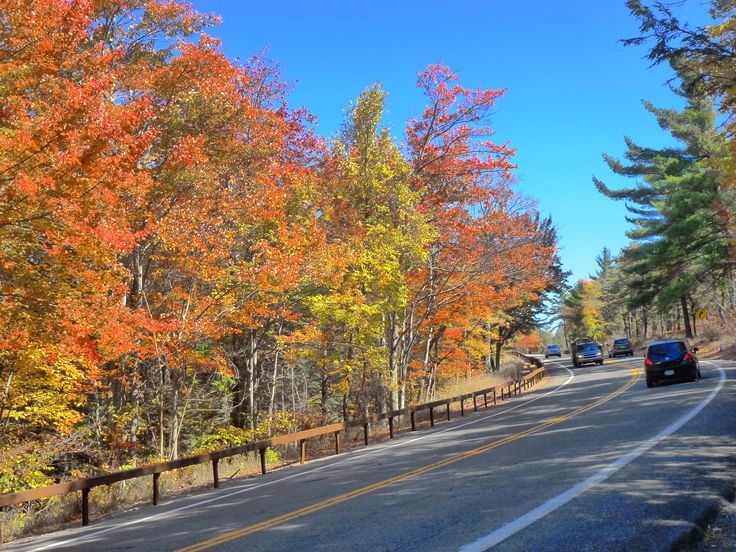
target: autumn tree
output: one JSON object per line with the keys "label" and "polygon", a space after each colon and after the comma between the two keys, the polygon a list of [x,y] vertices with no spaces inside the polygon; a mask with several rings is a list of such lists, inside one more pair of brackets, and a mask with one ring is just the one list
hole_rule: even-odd
{"label": "autumn tree", "polygon": [[[141,95],[124,102],[117,101],[118,64],[123,52],[89,41],[93,16],[88,2],[46,1],[40,2],[4,1],[0,4],[0,106],[0,295],[0,376],[3,380],[0,415],[5,436],[52,433],[68,434],[78,422],[86,396],[102,383],[101,363],[135,350],[136,316],[122,305],[128,275],[120,259],[132,249],[138,235],[131,224],[129,207],[138,205],[151,180],[139,166],[155,135],[147,127],[151,111],[149,98]],[[31,382],[42,380],[49,386],[38,387]]]}
{"label": "autumn tree", "polygon": [[573,340],[586,339],[602,340],[606,337],[605,330],[605,322],[602,316],[601,285],[600,281],[592,279],[580,279],[563,298],[562,307],[562,314],[569,339]]}
{"label": "autumn tree", "polygon": [[[414,187],[421,192],[421,209],[437,228],[437,238],[429,245],[427,263],[412,273],[408,308],[401,318],[401,348],[417,351],[417,355],[411,362],[397,365],[400,380],[419,383],[419,396],[428,397],[433,393],[437,368],[444,359],[441,346],[449,328],[462,327],[471,330],[500,310],[508,296],[508,275],[524,271],[514,263],[523,260],[522,250],[513,248],[515,243],[529,245],[526,212],[530,210],[511,189],[512,149],[507,145],[494,144],[488,137],[494,133],[487,125],[489,114],[502,90],[473,90],[457,85],[457,75],[443,66],[431,66],[419,76],[418,84],[425,92],[428,103],[420,117],[409,122],[407,130],[407,145],[414,176]],[[545,287],[548,282],[529,278],[529,285]],[[513,237],[522,234],[517,243]]]}
{"label": "autumn tree", "polygon": [[289,293],[303,275],[305,252],[312,244],[314,216],[309,207],[308,162],[316,142],[304,128],[300,114],[282,108],[284,89],[277,81],[278,74],[257,59],[239,68],[229,63],[210,41],[202,40],[197,48],[182,42],[180,54],[153,73],[149,95],[156,97],[156,119],[162,126],[149,155],[154,182],[141,218],[150,229],[128,260],[134,277],[129,294],[130,307],[144,309],[150,319],[158,324],[148,335],[149,347],[157,354],[133,367],[146,374],[165,373],[159,385],[151,387],[160,406],[159,419],[168,419],[167,427],[159,426],[159,446],[168,441],[169,456],[175,456],[186,411],[211,407],[197,401],[196,387],[212,378],[227,378],[232,390],[231,421],[235,426],[254,428],[263,405],[256,400],[260,382],[279,366],[275,338],[282,323],[293,316]]}
{"label": "autumn tree", "polygon": [[[502,308],[491,315],[481,326],[488,339],[487,366],[494,370],[500,369],[501,349],[517,335],[531,332],[546,323],[546,318],[552,314],[547,304],[558,297],[564,292],[569,272],[563,270],[557,250],[557,231],[550,218],[542,219],[537,213],[515,217],[514,224],[517,230],[503,233],[507,246],[501,253],[503,257],[514,262],[507,265],[510,270],[501,281],[506,293]],[[516,233],[516,240],[508,239]]]}
{"label": "autumn tree", "polygon": [[341,398],[341,411],[344,418],[383,408],[388,402],[387,397],[396,386],[390,370],[393,360],[393,351],[384,341],[385,324],[396,311],[405,307],[407,296],[407,272],[422,262],[431,228],[417,208],[419,194],[409,188],[410,168],[387,130],[379,127],[384,108],[385,94],[377,83],[365,90],[355,102],[331,148],[321,179],[321,207],[320,224],[324,229],[328,246],[320,260],[322,276],[314,293],[305,299],[314,322],[321,330],[320,346],[315,351],[315,365],[331,395]]}
{"label": "autumn tree", "polygon": [[274,321],[289,315],[283,294],[300,276],[300,261],[315,217],[303,208],[308,168],[316,143],[303,128],[304,113],[289,111],[282,106],[285,90],[274,71],[258,59],[239,67],[225,59],[215,42],[202,34],[198,42],[190,39],[213,21],[185,4],[131,1],[116,2],[6,2],[3,11],[3,107],[0,115],[4,193],[2,197],[3,264],[3,321],[15,321],[3,335],[3,377],[8,382],[3,416],[19,416],[12,382],[28,381],[12,371],[43,360],[54,371],[74,366],[87,386],[68,398],[79,405],[86,392],[96,401],[93,434],[107,447],[122,441],[156,443],[160,456],[176,457],[187,415],[222,407],[215,392],[232,382],[238,405],[245,403],[251,416],[256,408],[250,398],[256,363],[239,365],[241,347],[232,348],[233,336],[272,326]]}
{"label": "autumn tree", "polygon": [[534,332],[532,333],[518,335],[515,341],[515,345],[518,350],[526,354],[539,352],[544,348],[544,343],[539,333]]}

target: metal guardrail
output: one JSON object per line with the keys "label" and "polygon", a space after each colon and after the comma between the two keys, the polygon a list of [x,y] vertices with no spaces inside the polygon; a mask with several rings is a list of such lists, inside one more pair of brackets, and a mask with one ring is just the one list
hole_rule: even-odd
{"label": "metal guardrail", "polygon": [[152,476],[152,501],[155,506],[159,501],[159,478],[162,473],[190,466],[212,462],[213,488],[219,488],[218,463],[220,459],[258,451],[262,475],[267,473],[266,454],[267,448],[298,442],[301,464],[306,461],[306,443],[308,439],[333,433],[335,441],[335,454],[340,454],[340,433],[348,428],[363,427],[365,446],[369,444],[369,430],[372,423],[388,420],[390,438],[394,437],[394,419],[410,415],[412,432],[417,430],[416,413],[428,410],[431,427],[435,425],[435,409],[446,408],[447,421],[451,420],[452,405],[459,401],[461,416],[465,415],[465,402],[472,399],[474,412],[478,410],[478,398],[482,396],[485,409],[489,404],[489,395],[493,406],[500,400],[517,395],[537,383],[544,375],[544,369],[539,361],[530,357],[521,357],[538,367],[514,382],[424,404],[375,415],[366,418],[322,426],[247,444],[166,462],[155,463],[131,469],[18,492],[0,495],[0,508],[77,491],[82,491],[82,526],[89,525],[89,492],[93,488],[150,475]]}

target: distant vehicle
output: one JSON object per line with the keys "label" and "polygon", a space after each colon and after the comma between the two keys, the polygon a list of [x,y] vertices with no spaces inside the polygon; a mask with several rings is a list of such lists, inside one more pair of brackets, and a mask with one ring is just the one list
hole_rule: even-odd
{"label": "distant vehicle", "polygon": [[685,340],[679,339],[668,339],[652,342],[647,345],[644,360],[647,387],[652,387],[656,384],[663,381],[698,381],[701,376],[697,355],[698,347],[691,348]]}
{"label": "distant vehicle", "polygon": [[614,358],[619,355],[624,356],[633,356],[633,346],[628,338],[620,338],[614,340],[609,349],[609,357]]}
{"label": "distant vehicle", "polygon": [[561,350],[558,344],[548,344],[545,349],[545,358],[549,358],[550,356],[554,356],[561,357]]}
{"label": "distant vehicle", "polygon": [[582,342],[574,342],[571,346],[571,353],[573,365],[575,367],[579,367],[585,364],[597,364],[602,365],[604,360],[603,349],[599,343],[594,341],[586,341]]}

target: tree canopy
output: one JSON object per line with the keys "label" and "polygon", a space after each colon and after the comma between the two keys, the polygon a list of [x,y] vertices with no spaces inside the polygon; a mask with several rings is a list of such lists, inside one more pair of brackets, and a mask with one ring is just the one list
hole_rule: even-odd
{"label": "tree canopy", "polygon": [[218,22],[182,2],[154,0],[0,0],[0,452],[5,459],[31,458],[42,467],[24,474],[0,469],[0,488],[14,490],[64,476],[56,460],[83,452],[90,466],[111,467],[152,457],[173,458],[185,452],[286,429],[315,420],[343,419],[431,398],[443,382],[500,368],[492,355],[532,319],[549,292],[562,284],[555,229],[513,186],[513,148],[491,141],[490,116],[501,91],[464,88],[450,68],[434,64],[419,74],[417,84],[427,103],[420,116],[407,122],[405,142],[399,144],[381,124],[386,95],[379,82],[366,88],[348,112],[340,132],[330,139],[314,135],[307,110],[291,110],[276,65],[262,54],[244,62],[231,62],[205,30]]}

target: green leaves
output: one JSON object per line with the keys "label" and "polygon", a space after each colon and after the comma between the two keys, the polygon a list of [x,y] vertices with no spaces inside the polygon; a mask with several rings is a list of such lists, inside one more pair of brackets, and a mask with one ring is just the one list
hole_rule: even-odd
{"label": "green leaves", "polygon": [[[657,116],[660,126],[670,131],[681,143],[682,147],[653,150],[636,147],[630,140],[626,157],[632,162],[629,166],[609,159],[609,166],[618,174],[642,179],[635,189],[612,191],[599,181],[595,180],[597,188],[608,197],[627,200],[634,227],[628,234],[638,246],[624,249],[622,266],[634,274],[658,275],[657,279],[650,279],[651,284],[659,287],[650,291],[639,288],[638,293],[655,293],[663,304],[677,304],[682,296],[696,294],[698,285],[718,276],[728,256],[728,236],[724,231],[714,207],[718,204],[720,186],[718,173],[708,169],[707,164],[723,155],[723,137],[719,137],[714,127],[715,119],[711,103],[689,97],[689,105],[682,111],[664,110],[648,105],[648,109]],[[706,256],[700,255],[705,250],[711,252]]]}

